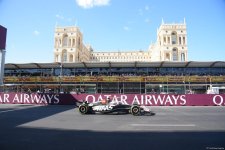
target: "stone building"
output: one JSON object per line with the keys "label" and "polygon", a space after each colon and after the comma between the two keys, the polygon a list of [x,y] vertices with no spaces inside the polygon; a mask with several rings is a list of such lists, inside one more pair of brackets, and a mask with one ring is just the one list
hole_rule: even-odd
{"label": "stone building", "polygon": [[157,42],[154,44],[150,45],[149,49],[151,57],[151,61],[188,61],[188,56],[187,51],[188,53],[187,42],[187,35],[185,19],[183,23],[179,24],[165,24],[163,20],[162,19],[162,23],[159,29],[157,29]]}
{"label": "stone building", "polygon": [[161,26],[157,30],[157,39],[156,43],[151,44],[146,51],[134,50],[125,51],[105,52],[95,52],[90,45],[85,45],[83,42],[83,36],[78,27],[56,27],[55,31],[54,58],[54,62],[110,62],[108,61],[115,62],[120,62],[143,61],[147,62],[156,61],[188,61],[187,35],[185,19],[183,23],[177,23],[167,24],[162,20]]}
{"label": "stone building", "polygon": [[54,55],[54,62],[77,62],[90,61],[92,50],[90,46],[86,45],[83,44],[83,36],[78,27],[58,27],[55,29]]}

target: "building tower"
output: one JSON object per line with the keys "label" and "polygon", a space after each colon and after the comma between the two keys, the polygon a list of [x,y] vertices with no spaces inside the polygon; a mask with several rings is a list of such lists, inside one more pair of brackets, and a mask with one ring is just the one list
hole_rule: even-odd
{"label": "building tower", "polygon": [[54,43],[54,62],[68,63],[69,62],[76,62],[89,61],[90,59],[90,51],[91,47],[89,47],[87,48],[83,43],[83,37],[78,27],[57,27],[55,28]]}
{"label": "building tower", "polygon": [[184,18],[184,22],[179,24],[165,24],[163,20],[162,19],[162,23],[160,27],[157,31],[157,42],[154,44],[156,45],[151,45],[149,49],[151,53],[151,61],[188,61],[188,56],[187,39],[187,35],[185,19]]}

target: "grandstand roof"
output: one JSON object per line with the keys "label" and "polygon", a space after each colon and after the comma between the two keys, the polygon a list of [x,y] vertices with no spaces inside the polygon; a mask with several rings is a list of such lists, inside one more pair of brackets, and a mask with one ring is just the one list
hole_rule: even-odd
{"label": "grandstand roof", "polygon": [[54,63],[29,63],[21,64],[9,63],[5,64],[5,68],[8,69],[27,69],[31,68],[35,69],[50,68],[61,68],[59,67],[68,68],[87,68],[104,67],[108,68],[113,67],[156,67],[188,67],[186,68],[195,67],[225,67],[225,61],[213,61],[201,62],[197,61],[177,62],[166,61],[150,62],[142,62],[137,61],[133,62],[86,62],[66,63],[58,63],[60,62]]}

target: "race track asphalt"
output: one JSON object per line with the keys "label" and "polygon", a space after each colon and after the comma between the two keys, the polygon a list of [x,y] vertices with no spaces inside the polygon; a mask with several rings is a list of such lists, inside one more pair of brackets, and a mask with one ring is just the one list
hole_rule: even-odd
{"label": "race track asphalt", "polygon": [[46,106],[24,105],[18,105],[0,104],[0,150],[72,150],[159,150],[196,150],[225,149],[225,107],[219,106],[209,106],[199,107],[195,106],[189,107],[184,106],[182,107],[167,107],[163,106],[159,107],[151,107],[151,111],[155,112],[151,115],[137,116],[132,116],[131,114],[117,115],[103,115],[99,114],[93,115],[81,115],[78,111],[78,109],[71,105],[54,105]]}

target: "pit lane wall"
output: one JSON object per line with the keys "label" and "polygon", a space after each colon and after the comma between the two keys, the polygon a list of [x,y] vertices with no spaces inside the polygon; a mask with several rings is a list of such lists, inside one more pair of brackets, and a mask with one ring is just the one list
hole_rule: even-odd
{"label": "pit lane wall", "polygon": [[179,95],[165,94],[51,94],[25,93],[0,93],[0,104],[27,104],[50,105],[75,105],[77,101],[81,101],[86,100],[90,102],[95,102],[103,100],[101,99],[105,99],[109,98],[113,101],[117,102],[121,102],[125,104],[131,104],[136,103],[141,105],[152,106],[225,106],[225,94],[216,95],[214,94],[183,94]]}

